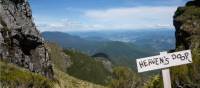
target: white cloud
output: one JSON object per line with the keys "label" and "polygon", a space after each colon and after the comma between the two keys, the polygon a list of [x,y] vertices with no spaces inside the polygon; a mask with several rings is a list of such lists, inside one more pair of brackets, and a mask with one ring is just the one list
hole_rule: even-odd
{"label": "white cloud", "polygon": [[[38,28],[41,32],[46,31],[60,31],[64,32],[69,31],[86,31],[93,30],[97,30],[100,28],[104,28],[103,27],[102,25],[94,24],[88,25],[90,24],[84,24],[80,22],[76,21],[64,20],[60,20],[62,21],[54,22],[45,22],[39,23],[35,22],[38,24],[36,24]],[[97,27],[98,29],[96,29]]]}
{"label": "white cloud", "polygon": [[100,30],[107,30],[126,29],[134,30],[137,29],[147,29],[166,28],[173,28],[172,22],[173,15],[177,7],[173,6],[162,6],[158,7],[139,7],[119,8],[114,8],[98,10],[92,10],[82,11],[77,18],[78,19],[70,20],[66,18],[54,19],[50,17],[45,18],[45,17],[36,16],[36,22],[38,27],[40,31],[81,31]]}
{"label": "white cloud", "polygon": [[167,16],[171,16],[176,9],[178,7],[132,7],[130,8],[116,8],[101,10],[92,10],[86,11],[85,15],[91,18],[107,20],[122,19],[127,19],[132,18],[130,19],[137,18],[135,19],[142,18],[147,18],[145,17],[152,18],[162,18]]}
{"label": "white cloud", "polygon": [[172,27],[172,21],[173,15],[177,7],[172,6],[170,7],[164,6],[166,7],[161,6],[163,7],[139,7],[121,8],[116,8],[101,10],[92,10],[86,11],[84,15],[89,19],[91,19],[93,22],[97,22],[102,23],[106,26],[107,23],[108,29],[116,28],[123,29],[123,28],[126,29],[151,28],[164,27],[168,27],[168,28]]}

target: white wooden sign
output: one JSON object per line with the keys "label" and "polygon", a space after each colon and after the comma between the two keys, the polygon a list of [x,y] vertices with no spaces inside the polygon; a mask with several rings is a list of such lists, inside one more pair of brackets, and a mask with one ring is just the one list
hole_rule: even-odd
{"label": "white wooden sign", "polygon": [[185,64],[192,63],[192,59],[191,50],[183,50],[185,51],[181,51],[172,53],[168,53],[155,56],[148,57],[144,58],[141,58],[136,60],[137,64],[138,72],[143,72],[153,70],[159,69],[166,68],[174,66],[181,65]]}

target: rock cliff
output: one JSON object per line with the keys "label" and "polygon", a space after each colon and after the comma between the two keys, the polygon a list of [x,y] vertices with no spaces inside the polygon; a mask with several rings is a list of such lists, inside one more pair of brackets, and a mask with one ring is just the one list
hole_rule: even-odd
{"label": "rock cliff", "polygon": [[29,4],[27,0],[0,0],[0,58],[1,60],[13,63],[25,68],[33,72],[39,73],[49,78],[52,78],[53,76],[52,63],[51,65],[49,54],[48,56],[48,51],[45,45],[44,39],[42,38],[33,21],[32,14]]}
{"label": "rock cliff", "polygon": [[176,29],[176,48],[179,49],[198,49],[200,46],[200,44],[198,40],[199,40],[200,34],[200,1],[198,0],[194,0],[196,1],[191,1],[187,3],[185,7],[179,7],[176,12],[174,16],[174,25]]}
{"label": "rock cliff", "polygon": [[199,69],[200,61],[200,0],[195,0],[185,3],[187,4],[183,7],[179,7],[175,13],[174,18],[174,25],[176,29],[176,49],[177,51],[181,50],[190,49],[192,50],[193,63],[191,64],[173,68],[172,73],[173,84],[174,88],[200,88],[200,67]]}

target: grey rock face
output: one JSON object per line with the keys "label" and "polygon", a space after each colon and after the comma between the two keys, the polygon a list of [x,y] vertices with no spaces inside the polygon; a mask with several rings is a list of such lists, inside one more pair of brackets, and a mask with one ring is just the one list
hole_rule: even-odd
{"label": "grey rock face", "polygon": [[184,65],[183,65],[179,67],[175,67],[171,70],[172,84],[174,88],[200,88],[200,67],[199,69],[200,61],[200,0],[194,0],[186,3],[187,4],[183,7],[179,7],[175,13],[173,22],[176,29],[176,51],[189,49],[192,50],[192,56],[193,62],[192,64]]}
{"label": "grey rock face", "polygon": [[45,43],[43,38],[42,38],[33,21],[32,16],[31,10],[29,4],[27,0],[0,0],[0,59],[6,61],[17,64],[18,65],[25,68],[29,69],[30,71],[39,73],[49,78],[52,78],[53,76],[52,63],[51,65],[50,60],[46,46],[43,44]]}
{"label": "grey rock face", "polygon": [[200,39],[199,41],[200,35],[200,1],[198,0],[193,0],[195,1],[191,1],[187,2],[185,7],[179,7],[176,12],[174,16],[174,20],[173,22],[176,29],[176,49],[180,50],[189,49],[196,49],[200,48]]}

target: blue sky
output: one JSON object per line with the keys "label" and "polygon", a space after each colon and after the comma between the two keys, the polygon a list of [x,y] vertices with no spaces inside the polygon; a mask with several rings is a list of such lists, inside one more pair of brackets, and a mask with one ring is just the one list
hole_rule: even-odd
{"label": "blue sky", "polygon": [[177,8],[177,6],[182,6],[189,0],[29,0],[29,2],[32,8],[33,16],[37,26],[40,31],[60,31],[64,32],[73,31],[82,31],[105,30],[128,30],[155,29],[168,28],[173,29],[172,20],[172,19],[174,12]]}

